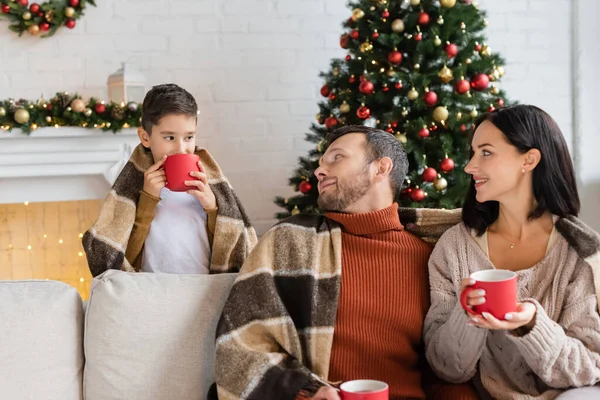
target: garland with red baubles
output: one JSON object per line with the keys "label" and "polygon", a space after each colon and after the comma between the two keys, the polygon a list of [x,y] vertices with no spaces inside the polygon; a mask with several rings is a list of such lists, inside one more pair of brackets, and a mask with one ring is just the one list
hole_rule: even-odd
{"label": "garland with red baubles", "polygon": [[53,35],[60,27],[65,26],[70,29],[76,28],[76,20],[83,16],[83,11],[88,3],[96,7],[95,0],[53,0],[42,3],[33,3],[29,4],[29,0],[0,0],[0,16],[10,21],[9,29],[21,35],[26,32],[34,36],[49,37]]}

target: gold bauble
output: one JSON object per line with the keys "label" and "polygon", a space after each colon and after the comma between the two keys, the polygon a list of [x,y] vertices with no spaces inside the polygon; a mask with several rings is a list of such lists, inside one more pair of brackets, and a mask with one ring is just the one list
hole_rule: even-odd
{"label": "gold bauble", "polygon": [[20,124],[24,124],[28,122],[30,118],[30,115],[28,111],[22,108],[20,108],[15,112],[14,117],[15,121]]}
{"label": "gold bauble", "polygon": [[418,6],[420,4],[420,0],[410,0],[410,4],[413,6]]}
{"label": "gold bauble", "polygon": [[449,83],[453,78],[453,74],[452,70],[445,65],[444,66],[439,72],[438,75],[441,80],[445,83]]}
{"label": "gold bauble", "polygon": [[71,107],[73,111],[79,113],[84,111],[85,109],[85,102],[81,99],[74,99],[71,103]]}
{"label": "gold bauble", "polygon": [[341,113],[347,113],[349,112],[351,108],[349,104],[347,104],[344,100],[343,104],[339,107]]}
{"label": "gold bauble", "polygon": [[408,110],[405,108],[404,107],[401,113],[402,116],[405,117],[408,115]]}
{"label": "gold bauble", "polygon": [[92,115],[92,110],[89,108],[85,108],[84,113],[85,116],[88,117]]}
{"label": "gold bauble", "polygon": [[294,216],[300,213],[300,211],[298,207],[296,205],[292,211],[291,210],[291,215]]}
{"label": "gold bauble", "polygon": [[488,26],[488,22],[487,19],[484,19],[483,22],[483,26],[487,26],[486,27]]}
{"label": "gold bauble", "polygon": [[23,20],[27,20],[26,21],[31,19],[32,15],[29,11],[27,11],[22,14],[22,16]]}
{"label": "gold bauble", "polygon": [[365,14],[363,10],[359,8],[357,8],[353,10],[352,15],[352,19],[353,21],[357,21],[362,18],[363,18]]}
{"label": "gold bauble", "polygon": [[448,119],[449,113],[447,108],[443,106],[439,106],[434,109],[433,116],[434,120],[438,122],[446,121]]}
{"label": "gold bauble", "polygon": [[400,33],[404,31],[405,29],[405,25],[403,20],[401,19],[395,19],[392,23],[391,25],[392,29],[393,32]]}
{"label": "gold bauble", "polygon": [[442,191],[446,189],[448,185],[448,183],[446,179],[442,177],[438,177],[433,183],[433,185],[437,191]]}
{"label": "gold bauble", "polygon": [[0,107],[0,117],[2,117],[6,116],[6,109],[4,107]]}
{"label": "gold bauble", "polygon": [[335,67],[334,69],[333,67],[332,74],[333,76],[337,76],[341,73],[340,72],[339,68]]}
{"label": "gold bauble", "polygon": [[495,95],[499,94],[500,91],[498,87],[494,86],[491,89],[491,93]]}
{"label": "gold bauble", "polygon": [[496,70],[494,70],[490,76],[489,75],[490,80],[495,81],[499,79],[500,77],[500,75],[498,71]]}
{"label": "gold bauble", "polygon": [[444,20],[442,16],[440,15],[437,20],[437,22],[439,25],[443,25],[444,24]]}
{"label": "gold bauble", "polygon": [[419,95],[415,88],[413,88],[408,92],[407,96],[409,100],[413,101],[417,99]]}
{"label": "gold bauble", "polygon": [[396,76],[396,71],[391,68],[387,71],[387,76],[392,78]]}
{"label": "gold bauble", "polygon": [[461,30],[465,30],[466,28],[466,24],[463,22],[461,22],[460,27]]}
{"label": "gold bauble", "polygon": [[420,65],[421,64],[418,63],[414,64],[413,68],[416,70],[419,70],[420,69]]}
{"label": "gold bauble", "polygon": [[456,2],[456,0],[440,0],[440,5],[445,8],[451,8],[455,6]]}
{"label": "gold bauble", "polygon": [[70,18],[71,16],[72,18],[75,13],[75,9],[71,7],[67,7],[64,12],[65,16]]}
{"label": "gold bauble", "polygon": [[490,56],[492,52],[492,48],[487,45],[484,45],[482,48],[480,53],[485,56]]}
{"label": "gold bauble", "polygon": [[460,120],[462,118],[462,114],[463,113],[459,112],[456,114],[457,120]]}
{"label": "gold bauble", "polygon": [[407,138],[406,134],[398,133],[395,136],[395,137],[400,143],[405,144],[407,143]]}
{"label": "gold bauble", "polygon": [[441,38],[440,40],[439,36],[436,36],[434,40],[435,47],[436,46],[440,46],[442,43]]}
{"label": "gold bauble", "polygon": [[323,116],[319,113],[317,113],[315,117],[315,118],[317,121],[321,121],[322,117]]}
{"label": "gold bauble", "polygon": [[45,118],[46,122],[50,123],[52,122],[52,118],[49,116],[48,116]]}
{"label": "gold bauble", "polygon": [[470,112],[470,116],[473,118],[476,118],[478,115],[478,111],[475,109],[474,109]]}
{"label": "gold bauble", "polygon": [[504,68],[501,66],[497,67],[496,66],[496,70],[498,71],[500,77],[504,76]]}
{"label": "gold bauble", "polygon": [[369,42],[365,42],[360,45],[360,51],[364,53],[365,52],[371,51],[373,49],[373,45]]}
{"label": "gold bauble", "polygon": [[470,58],[467,58],[465,61],[466,64],[471,64],[471,62],[472,62]]}
{"label": "gold bauble", "polygon": [[34,24],[28,27],[27,30],[31,35],[35,35],[39,34],[40,30],[39,26]]}

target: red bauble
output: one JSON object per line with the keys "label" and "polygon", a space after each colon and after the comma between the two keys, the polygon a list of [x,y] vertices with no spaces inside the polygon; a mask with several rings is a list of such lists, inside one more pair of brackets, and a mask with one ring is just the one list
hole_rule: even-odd
{"label": "red bauble", "polygon": [[41,31],[48,31],[50,27],[50,25],[48,23],[44,22],[39,25]]}
{"label": "red bauble", "polygon": [[389,53],[388,57],[388,61],[393,64],[399,64],[402,62],[403,56],[402,58],[402,53],[398,51],[393,51]]}
{"label": "red bauble", "polygon": [[99,114],[101,114],[105,112],[106,111],[106,107],[105,104],[100,103],[96,103],[94,107],[95,112]]}
{"label": "red bauble", "polygon": [[418,24],[421,25],[425,25],[429,24],[430,20],[429,14],[425,12],[421,12],[419,15]]}
{"label": "red bauble", "polygon": [[421,41],[422,39],[422,33],[418,33],[414,36],[415,40],[416,41]]}
{"label": "red bauble", "polygon": [[387,9],[382,12],[382,17],[384,18],[388,18],[390,15],[389,11]]}
{"label": "red bauble", "polygon": [[457,82],[455,87],[458,94],[463,94],[468,92],[470,88],[470,84],[468,80],[464,79],[462,79],[458,81]]}
{"label": "red bauble", "polygon": [[489,78],[486,74],[482,73],[479,73],[472,78],[471,82],[471,86],[474,90],[481,91],[487,89],[489,82]]}
{"label": "red bauble", "polygon": [[39,4],[35,3],[31,5],[30,8],[29,8],[32,13],[38,13],[40,11],[40,7]]}
{"label": "red bauble", "polygon": [[446,46],[445,50],[449,58],[452,58],[456,56],[458,52],[458,47],[454,44],[451,43]]}
{"label": "red bauble", "polygon": [[418,133],[421,138],[427,138],[430,134],[430,130],[425,127],[420,130],[419,131]]}
{"label": "red bauble", "polygon": [[18,0],[17,3],[22,6],[26,7],[28,4],[28,0]]}
{"label": "red bauble", "polygon": [[436,93],[432,91],[429,91],[424,93],[423,98],[424,102],[429,106],[432,106],[436,104],[437,100],[437,95]]}
{"label": "red bauble", "polygon": [[388,127],[386,130],[386,132],[391,133],[395,132],[394,131],[392,127]]}
{"label": "red bauble", "polygon": [[454,161],[450,158],[446,158],[441,162],[440,167],[444,172],[448,172],[454,169],[455,165]]}
{"label": "red bauble", "polygon": [[353,39],[358,39],[360,35],[359,36],[359,31],[355,29],[351,31],[350,36]]}
{"label": "red bauble", "polygon": [[73,29],[76,25],[76,21],[74,19],[68,18],[65,24],[66,27],[70,29]]}
{"label": "red bauble", "polygon": [[389,91],[389,87],[386,85],[384,86],[383,86],[381,90],[384,92],[385,92]]}
{"label": "red bauble", "polygon": [[338,124],[338,120],[334,117],[332,115],[325,120],[325,125],[327,129],[331,129],[334,127]]}
{"label": "red bauble", "polygon": [[374,39],[377,39],[379,37],[379,33],[377,32],[373,32],[371,36],[373,40]]}
{"label": "red bauble", "polygon": [[359,86],[359,91],[364,94],[369,95],[373,93],[374,87],[373,83],[369,82],[371,81],[364,80]]}
{"label": "red bauble", "polygon": [[307,181],[302,181],[299,185],[299,191],[304,194],[308,194],[312,188],[312,185]]}
{"label": "red bauble", "polygon": [[488,112],[492,112],[496,110],[494,106],[492,105],[490,105],[489,109],[488,107]]}
{"label": "red bauble", "polygon": [[364,81],[368,80],[366,76],[365,75],[361,75],[359,78],[360,82],[364,82]]}
{"label": "red bauble", "polygon": [[356,79],[354,75],[351,75],[349,79],[349,83],[355,83]]}
{"label": "red bauble", "polygon": [[475,48],[477,52],[481,51],[482,47],[482,46],[481,44],[477,44]]}
{"label": "red bauble", "polygon": [[4,4],[1,7],[2,14],[3,13],[8,14],[10,11],[10,7],[8,5]]}
{"label": "red bauble", "polygon": [[351,60],[351,56],[349,55],[348,55],[345,57],[346,61],[350,61]]}
{"label": "red bauble", "polygon": [[330,90],[327,85],[324,85],[320,90],[321,95],[324,97],[325,97],[329,96],[330,92]]}
{"label": "red bauble", "polygon": [[39,13],[38,11],[38,16],[43,18],[45,15],[46,14],[42,11],[40,11]]}
{"label": "red bauble", "polygon": [[415,189],[410,192],[411,199],[416,202],[420,202],[425,199],[425,192],[421,189]]}
{"label": "red bauble", "polygon": [[358,108],[356,113],[357,115],[360,119],[366,119],[370,117],[370,110],[369,108],[365,106],[362,106]]}
{"label": "red bauble", "polygon": [[334,93],[331,93],[328,98],[332,101],[335,100],[336,96]]}
{"label": "red bauble", "polygon": [[395,128],[398,126],[398,122],[396,121],[392,121],[391,124],[392,127]]}
{"label": "red bauble", "polygon": [[401,83],[400,81],[396,83],[395,86],[396,89],[401,89],[403,87],[402,82]]}
{"label": "red bauble", "polygon": [[53,109],[52,103],[48,103],[46,108],[49,112],[50,111]]}
{"label": "red bauble", "polygon": [[346,49],[349,41],[349,36],[345,34],[340,37],[340,46],[344,49]]}
{"label": "red bauble", "polygon": [[69,0],[69,5],[72,7],[77,7],[79,4],[79,0]]}
{"label": "red bauble", "polygon": [[433,168],[429,167],[425,169],[422,174],[422,177],[425,182],[433,182],[437,177],[437,171]]}
{"label": "red bauble", "polygon": [[504,100],[500,98],[497,99],[497,104],[501,107],[505,106],[504,105]]}
{"label": "red bauble", "polygon": [[461,132],[462,131],[466,131],[467,130],[467,126],[464,124],[463,123],[460,127]]}

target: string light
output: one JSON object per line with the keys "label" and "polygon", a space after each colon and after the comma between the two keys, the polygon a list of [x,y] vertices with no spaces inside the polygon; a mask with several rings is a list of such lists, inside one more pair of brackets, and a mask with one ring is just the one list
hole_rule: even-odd
{"label": "string light", "polygon": [[24,203],[25,206],[28,206],[29,204],[28,200],[27,202],[26,200]]}
{"label": "string light", "polygon": [[83,238],[83,233],[79,233],[79,238]]}
{"label": "string light", "polygon": [[63,240],[61,239],[59,239],[58,243],[61,244],[63,244]]}
{"label": "string light", "polygon": [[80,283],[81,281],[82,283],[86,281],[85,280],[82,276],[80,279]]}
{"label": "string light", "polygon": [[79,257],[82,257],[83,255],[82,251],[81,253],[80,251],[78,254]]}
{"label": "string light", "polygon": [[31,250],[32,248],[31,244],[30,246],[29,244],[27,247],[28,250]]}
{"label": "string light", "polygon": [[43,236],[45,240],[47,237],[47,235],[45,234]]}

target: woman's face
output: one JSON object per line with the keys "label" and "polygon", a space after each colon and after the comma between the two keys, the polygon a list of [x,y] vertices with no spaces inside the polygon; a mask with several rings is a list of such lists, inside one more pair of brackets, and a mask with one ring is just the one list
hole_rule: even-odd
{"label": "woman's face", "polygon": [[503,198],[521,194],[525,184],[531,189],[531,183],[526,180],[526,173],[529,168],[526,164],[527,154],[520,153],[516,147],[509,143],[502,131],[489,121],[485,121],[479,125],[474,134],[471,146],[474,154],[465,168],[465,172],[471,175],[475,182],[476,196],[477,202],[497,201],[502,202]]}

